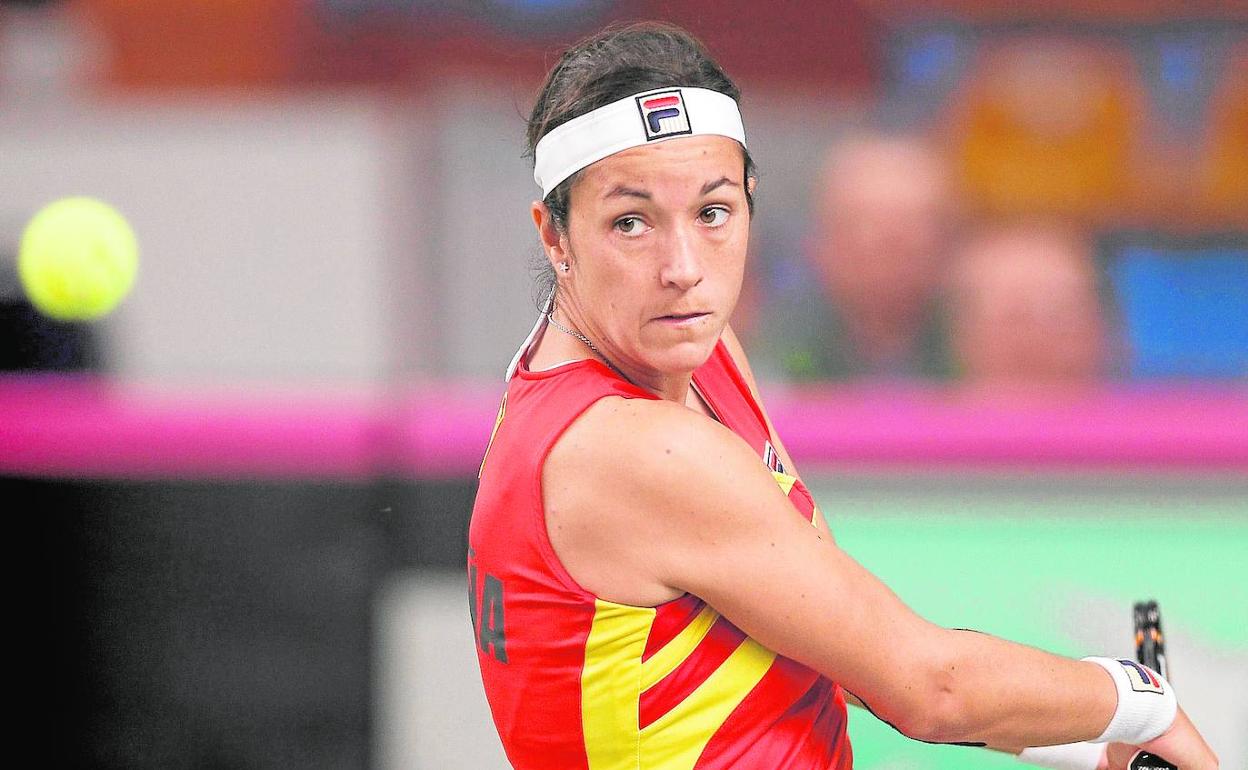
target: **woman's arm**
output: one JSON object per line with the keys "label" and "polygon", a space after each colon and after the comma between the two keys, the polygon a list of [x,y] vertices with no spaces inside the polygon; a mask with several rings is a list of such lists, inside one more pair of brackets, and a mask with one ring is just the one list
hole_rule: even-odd
{"label": "woman's arm", "polygon": [[569,428],[549,456],[544,472],[548,532],[561,559],[598,564],[597,583],[581,583],[605,599],[612,599],[612,576],[637,576],[646,585],[696,593],[759,642],[838,681],[904,734],[927,741],[984,743],[997,746],[1045,745],[1092,739],[1102,734],[1115,713],[1117,692],[1105,670],[983,634],[943,629],[920,618],[883,584],[796,514],[758,457],[731,431],[675,403],[607,398],[597,403]]}
{"label": "woman's arm", "polygon": [[[745,379],[762,413],[773,443],[786,467],[797,475],[796,466],[783,443],[782,437],[775,429],[763,400],[745,350],[729,324],[722,333],[722,339],[728,352]],[[857,696],[846,690],[845,697],[847,703],[870,712]],[[1017,756],[1023,749],[995,746],[987,746],[992,750]],[[834,541],[825,519],[820,515],[818,525],[830,541]]]}

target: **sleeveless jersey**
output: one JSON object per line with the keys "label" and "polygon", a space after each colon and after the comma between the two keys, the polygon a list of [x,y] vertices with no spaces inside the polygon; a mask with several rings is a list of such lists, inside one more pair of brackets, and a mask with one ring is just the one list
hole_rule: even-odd
{"label": "sleeveless jersey", "polygon": [[[757,643],[691,593],[656,607],[628,606],[604,600],[581,588],[562,566],[547,536],[540,479],[545,458],[562,433],[586,409],[602,397],[658,398],[626,382],[596,360],[581,360],[536,373],[520,366],[506,391],[482,469],[469,532],[470,605],[484,687],[507,757],[517,770],[557,768],[564,770],[848,770],[852,764],[844,697],[840,687],[824,676]],[[693,377],[694,385],[720,421],[755,449],[793,505],[793,513],[813,523],[818,514],[807,488],[783,467],[772,446],[762,412],[722,342]]]}

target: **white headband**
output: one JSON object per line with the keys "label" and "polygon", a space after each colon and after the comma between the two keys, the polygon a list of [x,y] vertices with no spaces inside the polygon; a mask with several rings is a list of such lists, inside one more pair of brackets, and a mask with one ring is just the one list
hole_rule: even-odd
{"label": "white headband", "polygon": [[580,170],[610,155],[652,142],[690,135],[721,135],[734,139],[745,147],[745,132],[737,103],[731,97],[716,91],[701,88],[669,87],[629,96],[580,116],[556,127],[539,141],[535,150],[534,179],[541,188],[543,199],[560,183]]}

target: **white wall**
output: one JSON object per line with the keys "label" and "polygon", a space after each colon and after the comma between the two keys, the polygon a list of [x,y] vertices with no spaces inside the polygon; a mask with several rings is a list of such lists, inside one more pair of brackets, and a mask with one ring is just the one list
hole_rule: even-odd
{"label": "white wall", "polygon": [[433,302],[439,366],[445,372],[501,379],[508,363],[537,315],[529,264],[541,252],[529,212],[530,203],[540,195],[524,152],[525,110],[532,95],[511,93],[499,86],[462,81],[444,83],[435,98],[416,104],[433,127],[429,170],[436,185],[429,200],[437,216],[430,229],[431,265],[430,285],[438,287]]}

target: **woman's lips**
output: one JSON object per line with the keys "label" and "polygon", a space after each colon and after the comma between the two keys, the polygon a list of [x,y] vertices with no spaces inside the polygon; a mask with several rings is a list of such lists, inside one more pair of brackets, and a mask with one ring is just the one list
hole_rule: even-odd
{"label": "woman's lips", "polygon": [[676,326],[681,326],[690,325],[709,315],[710,313],[700,312],[685,314],[675,314],[662,316],[654,320],[656,320],[665,324]]}

